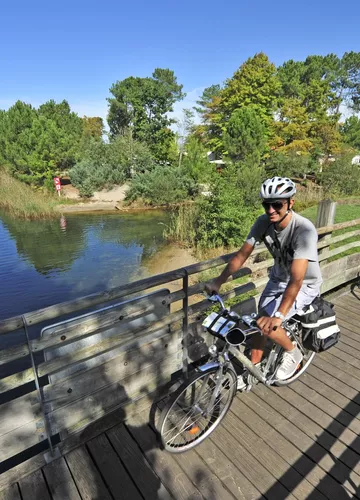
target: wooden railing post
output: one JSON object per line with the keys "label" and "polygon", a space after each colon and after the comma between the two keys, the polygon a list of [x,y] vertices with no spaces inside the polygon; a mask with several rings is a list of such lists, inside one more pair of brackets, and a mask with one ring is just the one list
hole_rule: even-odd
{"label": "wooden railing post", "polygon": [[[315,228],[330,226],[334,224],[336,209],[336,202],[334,202],[329,199],[325,199],[320,202],[318,208],[316,221]],[[319,236],[319,240],[323,243],[329,243],[318,250],[319,256],[325,257],[329,253],[329,249],[331,237],[331,233],[329,234],[328,233]],[[323,263],[327,262],[323,259]]]}

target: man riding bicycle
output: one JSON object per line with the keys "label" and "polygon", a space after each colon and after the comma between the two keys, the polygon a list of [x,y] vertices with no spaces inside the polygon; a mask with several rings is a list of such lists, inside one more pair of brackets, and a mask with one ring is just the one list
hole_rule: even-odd
{"label": "man riding bicycle", "polygon": [[[273,177],[262,184],[260,194],[265,212],[255,221],[245,242],[237,253],[229,262],[221,274],[211,283],[206,286],[208,291],[217,293],[222,285],[232,275],[238,271],[251,254],[257,243],[264,242],[274,259],[274,265],[271,271],[270,278],[261,296],[259,303],[257,324],[261,330],[263,335],[254,338],[251,354],[251,362],[257,365],[261,361],[267,337],[285,349],[282,360],[275,374],[275,378],[279,380],[286,380],[294,374],[303,357],[299,348],[290,340],[282,326],[283,321],[288,319],[312,302],[320,293],[322,278],[318,260],[317,245],[318,236],[314,225],[307,219],[292,211],[296,189],[294,182],[287,178]],[[246,388],[246,382],[240,377],[238,381],[238,389]]]}

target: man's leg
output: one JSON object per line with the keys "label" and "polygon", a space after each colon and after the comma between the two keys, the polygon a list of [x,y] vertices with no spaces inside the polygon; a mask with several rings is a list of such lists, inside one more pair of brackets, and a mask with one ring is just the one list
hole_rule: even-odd
{"label": "man's leg", "polygon": [[285,332],[284,328],[281,327],[267,335],[258,335],[253,338],[253,344],[251,354],[251,360],[253,364],[259,363],[262,358],[267,338],[269,338],[274,342],[278,344],[283,347],[285,351],[289,351],[293,350],[294,346],[292,342]]}
{"label": "man's leg", "polygon": [[[294,347],[291,341],[282,327],[278,327],[277,329],[269,334],[258,335],[254,336],[251,354],[251,361],[255,364],[260,362],[262,358],[267,338],[269,338],[274,342],[280,345],[286,351],[291,351]],[[259,310],[258,317],[265,316],[270,317],[279,308],[282,298],[282,290],[276,289],[278,284],[273,284],[269,282],[260,299],[259,304]],[[267,294],[267,288],[270,289],[270,294]],[[274,287],[275,289],[272,295],[271,291]]]}

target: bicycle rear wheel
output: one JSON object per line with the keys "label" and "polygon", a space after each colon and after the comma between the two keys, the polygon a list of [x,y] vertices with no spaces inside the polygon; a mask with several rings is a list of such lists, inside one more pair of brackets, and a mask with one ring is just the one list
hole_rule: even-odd
{"label": "bicycle rear wheel", "polygon": [[208,408],[211,398],[216,387],[216,378],[219,372],[218,368],[211,368],[204,372],[197,372],[179,387],[170,398],[162,411],[159,423],[159,429],[161,440],[165,450],[174,453],[184,452],[200,444],[219,424],[226,414],[236,393],[237,383],[237,377],[232,368],[228,368],[223,375],[223,379],[214,403],[210,408]]}

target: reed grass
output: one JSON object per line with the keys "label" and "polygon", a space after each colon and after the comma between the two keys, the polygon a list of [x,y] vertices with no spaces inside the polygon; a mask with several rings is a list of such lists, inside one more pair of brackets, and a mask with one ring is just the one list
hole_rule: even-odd
{"label": "reed grass", "polygon": [[6,170],[0,168],[0,207],[4,209],[13,216],[28,219],[39,219],[48,218],[56,216],[55,206],[60,202],[53,196],[45,194],[12,177]]}

